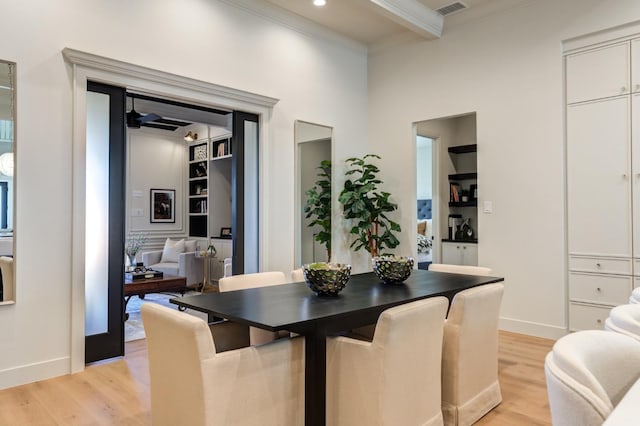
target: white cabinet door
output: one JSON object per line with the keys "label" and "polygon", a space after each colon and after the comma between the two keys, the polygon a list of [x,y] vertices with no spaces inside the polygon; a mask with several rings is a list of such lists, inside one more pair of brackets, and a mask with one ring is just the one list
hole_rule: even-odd
{"label": "white cabinet door", "polygon": [[569,106],[567,110],[567,178],[569,253],[574,254],[631,257],[632,226],[631,221],[630,130],[629,95],[604,100]]}
{"label": "white cabinet door", "polygon": [[[640,94],[636,94],[632,96],[632,127],[634,130],[632,133],[632,167],[633,209],[636,220],[633,221],[633,256],[640,259]],[[640,269],[637,269],[633,272],[637,275],[640,275]],[[639,67],[640,65],[640,57],[639,59]]]}
{"label": "white cabinet door", "polygon": [[631,90],[635,93],[640,91],[640,39],[636,39],[631,42]]}
{"label": "white cabinet door", "polygon": [[453,242],[442,242],[442,263],[447,264],[453,264],[458,265],[462,264],[462,253],[460,249],[460,244]]}
{"label": "white cabinet door", "polygon": [[462,257],[463,265],[475,266],[479,265],[477,260],[478,256],[477,244],[462,244]]}
{"label": "white cabinet door", "polygon": [[442,263],[447,264],[462,265],[477,266],[477,256],[478,258],[477,244],[473,244],[458,242],[442,242]]}
{"label": "white cabinet door", "polygon": [[630,93],[630,46],[629,42],[624,42],[619,44],[586,51],[566,56],[566,80],[567,104],[615,96]]}

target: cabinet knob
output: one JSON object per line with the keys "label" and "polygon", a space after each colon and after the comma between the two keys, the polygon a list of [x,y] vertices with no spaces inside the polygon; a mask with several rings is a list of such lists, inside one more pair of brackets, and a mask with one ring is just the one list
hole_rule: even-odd
{"label": "cabinet knob", "polygon": [[463,248],[465,251],[467,247],[465,246],[463,246]]}
{"label": "cabinet knob", "polygon": [[622,86],[624,87],[621,87],[621,93],[623,94],[627,92],[627,90],[626,86]]}
{"label": "cabinet knob", "polygon": [[601,264],[600,263],[596,263],[596,267],[600,268],[601,266]]}
{"label": "cabinet knob", "polygon": [[635,90],[637,91],[640,90],[640,84],[636,84],[635,86]]}
{"label": "cabinet knob", "polygon": [[600,324],[602,323],[602,320],[601,319],[597,319],[597,323]]}
{"label": "cabinet knob", "polygon": [[626,180],[627,179],[627,175],[625,172],[623,175],[622,173],[622,178]]}
{"label": "cabinet knob", "polygon": [[460,246],[456,246],[457,249],[460,249]]}
{"label": "cabinet knob", "polygon": [[598,291],[596,292],[601,292],[601,288],[599,287],[595,289]]}

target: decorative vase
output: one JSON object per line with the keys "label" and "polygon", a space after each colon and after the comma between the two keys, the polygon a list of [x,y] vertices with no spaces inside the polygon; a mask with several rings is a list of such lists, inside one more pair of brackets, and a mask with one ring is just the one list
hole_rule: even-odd
{"label": "decorative vase", "polygon": [[136,264],[136,254],[127,254],[129,265],[130,270],[132,270],[135,268]]}

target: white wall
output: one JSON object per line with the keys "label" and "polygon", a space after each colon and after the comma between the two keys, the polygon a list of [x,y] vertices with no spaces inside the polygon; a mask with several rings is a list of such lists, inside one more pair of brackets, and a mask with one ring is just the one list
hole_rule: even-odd
{"label": "white wall", "polygon": [[[157,236],[167,237],[172,235],[183,236],[187,233],[186,211],[187,200],[185,192],[187,191],[186,180],[188,172],[187,146],[182,138],[183,134],[178,135],[170,132],[142,128],[137,130],[127,129],[127,182],[126,232],[143,232],[150,238]],[[151,206],[150,189],[162,189],[175,190],[175,223],[151,223]]]}
{"label": "white wall", "polygon": [[[265,160],[265,196],[262,214],[268,229],[277,230],[266,243],[264,269],[290,271],[294,263],[294,168],[294,120],[299,119],[326,124],[334,128],[334,163],[341,164],[344,158],[363,152],[366,144],[367,106],[366,51],[353,45],[329,42],[316,35],[310,36],[217,0],[153,1],[149,0],[96,2],[76,0],[49,1],[36,0],[29,2],[2,2],[3,24],[0,28],[0,57],[18,63],[17,136],[18,182],[16,234],[16,305],[0,307],[0,388],[67,373],[70,369],[71,324],[72,178],[72,68],[63,61],[61,50],[67,47],[205,81],[279,98],[270,118],[270,145],[261,147]],[[349,261],[346,247],[336,235],[336,260]]]}
{"label": "white wall", "polygon": [[[493,268],[495,275],[506,276],[506,288],[502,308],[502,328],[547,336],[560,336],[566,328],[564,225],[563,89],[562,40],[640,19],[640,2],[632,0],[538,0],[524,3],[499,14],[470,22],[465,27],[446,28],[441,40],[396,46],[378,51],[369,57],[369,137],[372,149],[382,154],[384,179],[400,203],[401,226],[412,229],[409,211],[414,209],[415,178],[406,172],[406,164],[413,163],[414,145],[410,127],[413,122],[475,111],[477,115],[479,194],[481,203],[485,200],[493,201],[494,214],[480,214],[479,264]],[[414,234],[403,234],[403,243]]]}

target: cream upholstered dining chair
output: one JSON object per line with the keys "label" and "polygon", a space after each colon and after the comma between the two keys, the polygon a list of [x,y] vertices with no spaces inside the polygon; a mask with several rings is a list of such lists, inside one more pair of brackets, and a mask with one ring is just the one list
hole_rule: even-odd
{"label": "cream upholstered dining chair", "polygon": [[640,397],[640,343],[634,339],[624,335],[601,330],[585,330],[566,335],[557,340],[545,360],[545,372],[552,422],[554,426],[570,426],[574,425],[587,426],[604,425],[629,425],[638,423],[638,401]]}
{"label": "cream upholstered dining chair", "polygon": [[429,271],[440,272],[454,273],[470,275],[488,276],[493,272],[490,268],[478,266],[461,265],[447,264],[437,264],[431,263],[428,268]]}
{"label": "cream upholstered dining chair", "polygon": [[500,309],[504,286],[501,282],[476,287],[459,292],[454,297],[444,327],[442,366],[442,405],[445,425],[471,425],[501,402],[501,393],[498,377],[498,325]]}
{"label": "cream upholstered dining chair", "polygon": [[[477,266],[457,265],[449,264],[432,264],[429,265],[429,271],[453,273],[472,275],[489,276],[492,271],[490,268]],[[356,338],[370,341],[373,337],[376,325],[374,324],[369,325],[356,328],[350,331],[350,336]]]}
{"label": "cream upholstered dining chair", "polygon": [[629,303],[632,304],[640,304],[640,287],[638,287],[634,289],[629,299]]}
{"label": "cream upholstered dining chair", "polygon": [[150,377],[152,422],[154,426],[171,425],[207,425],[211,426],[246,425],[296,426],[304,423],[304,342],[302,338],[282,340],[258,347],[249,347],[216,354],[216,342],[203,319],[153,303],[146,303],[140,308],[147,340]]}
{"label": "cream upholstered dining chair", "polygon": [[634,338],[640,341],[640,304],[627,304],[617,306],[611,309],[609,316],[605,321],[604,329],[624,334]]}
{"label": "cream upholstered dining chair", "polygon": [[292,270],[291,273],[291,281],[294,282],[304,282],[305,280],[304,272],[302,268],[297,268],[299,269]]}
{"label": "cream upholstered dining chair", "polygon": [[5,256],[0,256],[0,272],[2,280],[1,284],[2,286],[2,298],[0,298],[0,302],[5,301],[10,301],[14,300],[14,293],[13,295],[14,287],[13,260],[13,257]]}
{"label": "cream upholstered dining chair", "polygon": [[[271,272],[265,272],[246,274],[233,275],[228,277],[221,278],[219,281],[219,288],[220,292],[254,288],[267,286],[284,284],[289,283],[284,273],[279,271],[273,271]],[[274,332],[254,327],[249,327],[250,345],[260,345],[282,337],[289,337],[289,333],[284,331],[278,332]]]}
{"label": "cream upholstered dining chair", "polygon": [[327,339],[327,425],[428,425],[442,425],[440,374],[441,370],[441,355],[442,333],[448,302],[445,297],[434,297],[397,306],[386,310],[380,315],[373,340],[366,342],[341,336]]}

